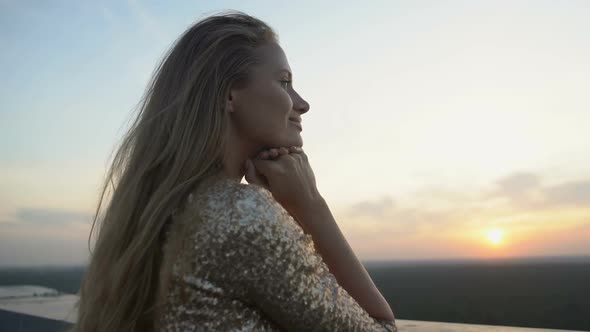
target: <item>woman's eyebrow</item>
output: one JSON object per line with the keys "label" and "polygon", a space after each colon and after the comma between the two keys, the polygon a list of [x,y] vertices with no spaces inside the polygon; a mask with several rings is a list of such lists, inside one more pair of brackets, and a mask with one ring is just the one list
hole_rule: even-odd
{"label": "woman's eyebrow", "polygon": [[292,79],[292,74],[289,70],[285,69],[280,69],[276,72],[279,73],[285,72],[287,73],[289,78]]}

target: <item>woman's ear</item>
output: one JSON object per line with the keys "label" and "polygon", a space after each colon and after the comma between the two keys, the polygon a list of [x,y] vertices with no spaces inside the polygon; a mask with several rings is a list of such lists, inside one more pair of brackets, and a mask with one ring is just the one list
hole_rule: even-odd
{"label": "woman's ear", "polygon": [[240,106],[247,94],[246,87],[247,89],[247,84],[245,80],[238,80],[240,81],[233,82],[231,86],[229,87],[226,102],[226,109],[228,113],[235,113],[240,111]]}
{"label": "woman's ear", "polygon": [[232,91],[230,91],[226,100],[226,109],[229,113],[233,113],[235,110],[235,99]]}

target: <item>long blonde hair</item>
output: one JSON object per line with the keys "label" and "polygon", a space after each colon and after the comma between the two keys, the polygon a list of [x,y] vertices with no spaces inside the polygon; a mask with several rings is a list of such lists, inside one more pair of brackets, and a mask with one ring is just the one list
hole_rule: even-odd
{"label": "long blonde hair", "polygon": [[[163,234],[171,215],[181,206],[186,195],[203,180],[221,171],[229,117],[224,110],[230,87],[243,86],[250,82],[252,67],[261,62],[254,52],[255,48],[267,42],[279,42],[276,33],[263,21],[239,11],[232,10],[206,17],[189,27],[176,41],[157,66],[141,99],[137,116],[119,145],[104,182],[89,238],[89,244],[97,219],[101,224],[100,231],[80,288],[79,299],[75,306],[78,311],[76,325],[69,331],[153,331],[157,323],[157,302],[159,270],[162,263]],[[100,213],[109,183],[112,188],[112,195],[104,212]]]}

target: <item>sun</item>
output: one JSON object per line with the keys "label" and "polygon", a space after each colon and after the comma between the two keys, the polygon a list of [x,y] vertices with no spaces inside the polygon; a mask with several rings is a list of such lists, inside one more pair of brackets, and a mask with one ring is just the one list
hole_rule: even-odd
{"label": "sun", "polygon": [[493,229],[488,232],[487,235],[489,241],[494,244],[498,244],[502,242],[503,234],[502,230],[495,228],[497,229]]}

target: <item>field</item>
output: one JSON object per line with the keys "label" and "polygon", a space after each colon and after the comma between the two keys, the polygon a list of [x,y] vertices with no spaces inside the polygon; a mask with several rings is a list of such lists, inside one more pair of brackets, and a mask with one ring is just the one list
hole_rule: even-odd
{"label": "field", "polygon": [[[375,283],[389,302],[397,318],[402,319],[496,325],[579,330],[590,330],[590,259],[477,262],[392,262],[386,263],[364,262]],[[85,271],[84,267],[37,267],[33,268],[0,268],[0,285],[14,285],[33,284],[57,289],[63,292],[76,294]]]}
{"label": "field", "polygon": [[385,264],[371,267],[365,264],[375,283],[390,304],[396,316],[403,319],[480,324],[580,330],[590,330],[590,261],[507,261],[487,263],[466,262],[427,264]]}

